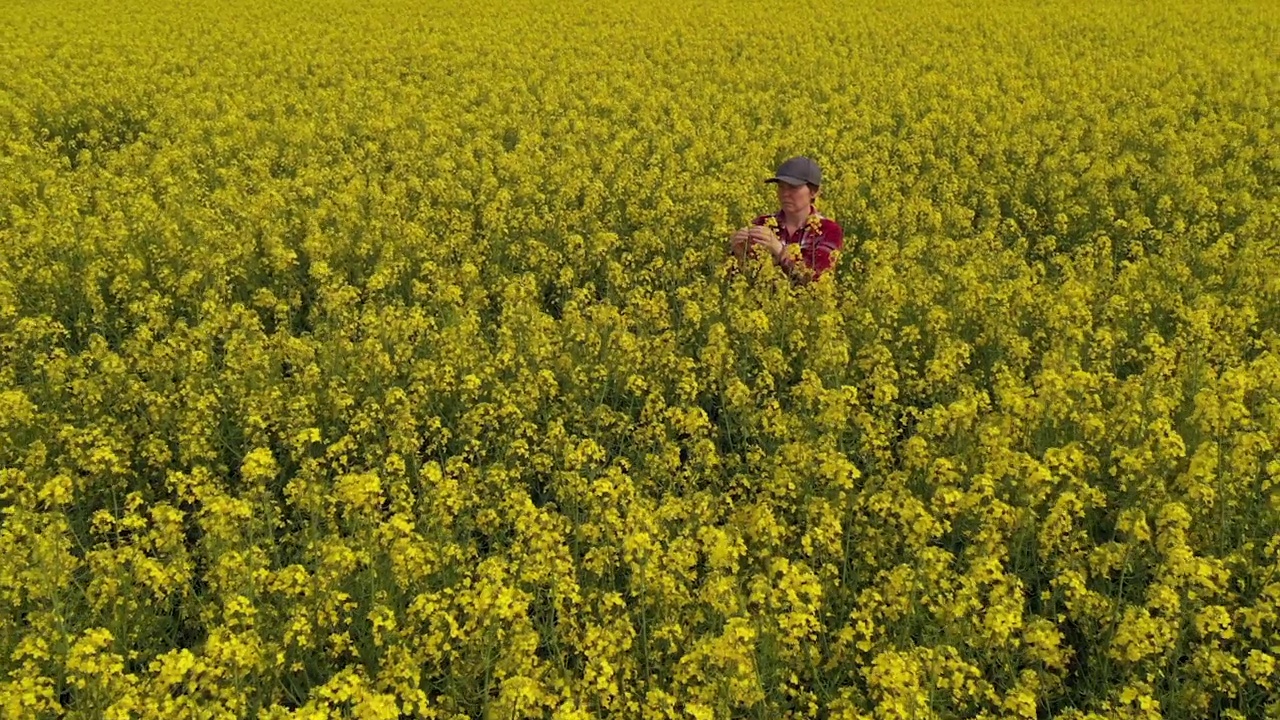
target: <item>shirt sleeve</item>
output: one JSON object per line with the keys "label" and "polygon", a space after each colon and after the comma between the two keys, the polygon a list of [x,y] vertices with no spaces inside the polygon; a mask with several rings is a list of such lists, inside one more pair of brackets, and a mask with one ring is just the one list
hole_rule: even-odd
{"label": "shirt sleeve", "polygon": [[809,267],[815,280],[823,273],[832,267],[833,262],[832,253],[843,249],[844,241],[844,235],[842,227],[833,221],[824,222],[821,235],[811,248],[802,254],[802,259]]}

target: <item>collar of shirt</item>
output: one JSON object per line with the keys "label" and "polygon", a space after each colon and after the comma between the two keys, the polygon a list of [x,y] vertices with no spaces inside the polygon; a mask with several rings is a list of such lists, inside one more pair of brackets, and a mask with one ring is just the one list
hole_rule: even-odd
{"label": "collar of shirt", "polygon": [[[789,233],[785,224],[785,212],[780,209],[773,215],[776,221],[779,238],[785,243],[801,242],[807,238],[809,229],[819,230],[822,216],[811,203],[806,221],[793,233]],[[818,227],[814,227],[814,217],[818,218]]]}

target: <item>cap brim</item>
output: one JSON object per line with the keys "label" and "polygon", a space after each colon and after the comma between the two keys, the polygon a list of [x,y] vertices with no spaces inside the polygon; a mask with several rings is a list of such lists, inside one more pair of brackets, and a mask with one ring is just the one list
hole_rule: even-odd
{"label": "cap brim", "polygon": [[809,183],[802,179],[791,176],[781,175],[769,178],[764,181],[766,184],[782,182],[783,183],[794,186],[806,185]]}

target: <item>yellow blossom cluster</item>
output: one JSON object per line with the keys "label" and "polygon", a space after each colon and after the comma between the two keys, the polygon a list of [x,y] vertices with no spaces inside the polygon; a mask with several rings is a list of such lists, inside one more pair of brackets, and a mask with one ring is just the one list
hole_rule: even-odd
{"label": "yellow blossom cluster", "polygon": [[[766,0],[387,0],[318,2],[45,0],[0,8],[0,618],[0,718],[1126,718],[1277,717],[1280,713],[1280,59],[1280,6],[1273,2],[812,2],[797,6]],[[763,179],[787,156],[815,157],[827,177],[818,207],[846,230],[843,257],[816,282],[796,287],[765,257],[738,262],[728,251],[728,234],[776,205]]]}

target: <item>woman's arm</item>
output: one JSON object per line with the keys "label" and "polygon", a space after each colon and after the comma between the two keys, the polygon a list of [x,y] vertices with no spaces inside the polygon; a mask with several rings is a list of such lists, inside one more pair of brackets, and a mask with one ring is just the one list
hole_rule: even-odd
{"label": "woman's arm", "polygon": [[821,233],[809,249],[801,253],[800,263],[789,257],[778,262],[796,284],[806,284],[816,279],[832,267],[834,262],[833,253],[843,249],[843,229],[833,221],[825,221]]}

